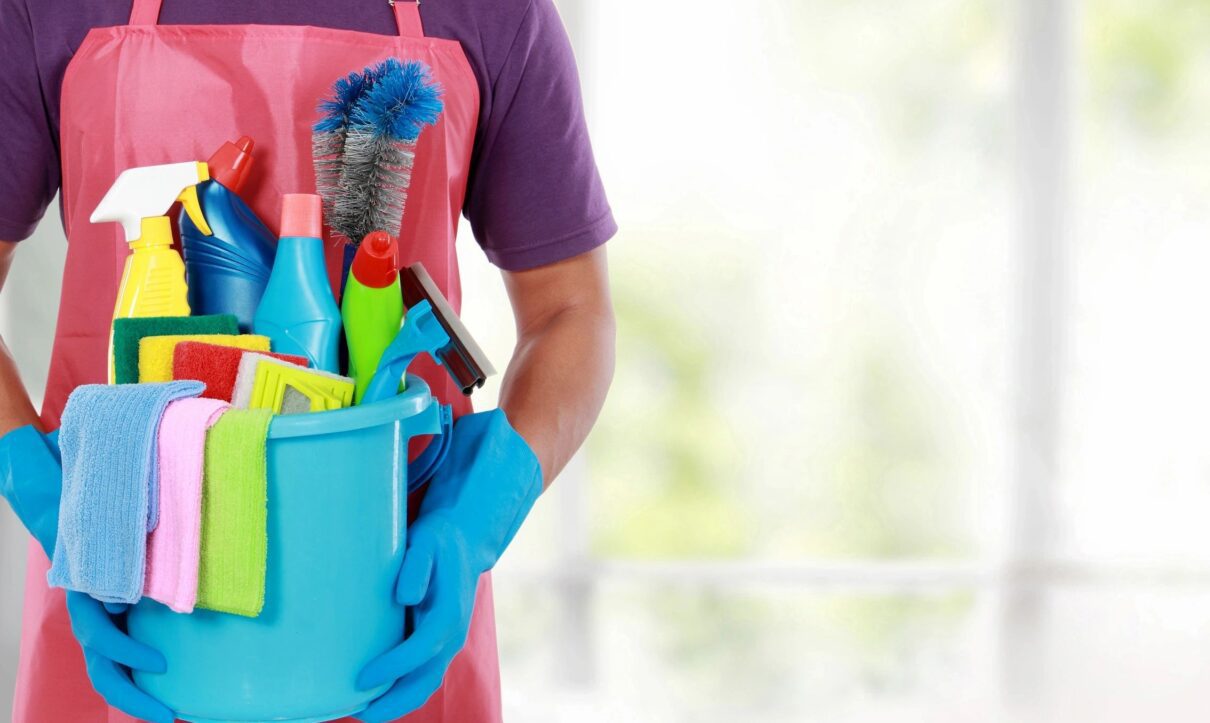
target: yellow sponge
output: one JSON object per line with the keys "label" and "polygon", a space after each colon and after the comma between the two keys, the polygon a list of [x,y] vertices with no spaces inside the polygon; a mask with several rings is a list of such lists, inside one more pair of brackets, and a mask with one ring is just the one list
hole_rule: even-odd
{"label": "yellow sponge", "polygon": [[200,342],[256,352],[270,352],[270,341],[268,337],[256,335],[170,335],[144,337],[139,342],[138,367],[140,383],[172,381],[174,351],[177,344],[184,342]]}
{"label": "yellow sponge", "polygon": [[246,353],[241,360],[232,398],[232,405],[238,409],[268,409],[278,414],[327,411],[352,406],[355,385],[352,379],[318,370],[301,367],[291,363],[253,353]]}

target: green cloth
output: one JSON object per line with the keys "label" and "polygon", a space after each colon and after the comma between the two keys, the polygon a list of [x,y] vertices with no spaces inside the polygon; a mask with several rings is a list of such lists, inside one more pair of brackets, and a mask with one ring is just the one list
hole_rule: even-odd
{"label": "green cloth", "polygon": [[257,617],[263,609],[267,558],[267,481],[266,438],[272,415],[269,410],[229,410],[209,430],[205,446],[201,546],[198,586],[197,607],[249,617]]}
{"label": "green cloth", "polygon": [[135,383],[139,382],[139,343],[145,337],[184,335],[239,335],[238,321],[233,314],[199,316],[122,318],[113,320],[113,347],[115,378],[117,384]]}

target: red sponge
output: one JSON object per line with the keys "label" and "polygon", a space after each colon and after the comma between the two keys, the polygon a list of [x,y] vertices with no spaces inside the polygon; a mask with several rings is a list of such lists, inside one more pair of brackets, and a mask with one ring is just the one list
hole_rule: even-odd
{"label": "red sponge", "polygon": [[[203,397],[231,402],[241,359],[246,350],[200,342],[183,342],[176,345],[173,358],[173,380],[195,380],[203,382],[206,386]],[[307,366],[306,358],[299,356],[271,353],[265,355],[302,366]]]}

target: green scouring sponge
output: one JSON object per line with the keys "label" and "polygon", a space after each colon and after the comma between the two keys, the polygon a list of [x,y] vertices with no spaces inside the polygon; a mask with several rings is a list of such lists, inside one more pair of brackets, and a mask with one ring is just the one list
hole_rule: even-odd
{"label": "green scouring sponge", "polygon": [[233,314],[183,317],[118,318],[114,320],[113,345],[115,380],[116,384],[137,383],[139,379],[139,341],[145,337],[177,335],[239,335],[238,322]]}

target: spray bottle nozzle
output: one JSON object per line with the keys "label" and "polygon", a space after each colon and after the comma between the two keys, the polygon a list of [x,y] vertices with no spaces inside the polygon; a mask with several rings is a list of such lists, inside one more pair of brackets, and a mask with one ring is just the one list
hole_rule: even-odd
{"label": "spray bottle nozzle", "polygon": [[121,222],[127,243],[135,243],[142,235],[142,220],[165,215],[176,201],[180,201],[195,225],[206,235],[212,235],[212,231],[202,213],[195,185],[210,179],[207,163],[202,162],[187,162],[182,163],[132,168],[122,172],[89,218],[92,223]]}

